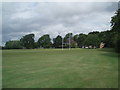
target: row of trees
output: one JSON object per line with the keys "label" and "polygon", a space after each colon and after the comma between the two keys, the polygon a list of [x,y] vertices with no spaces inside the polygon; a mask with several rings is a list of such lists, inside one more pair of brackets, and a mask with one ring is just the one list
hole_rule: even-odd
{"label": "row of trees", "polygon": [[49,34],[46,34],[40,37],[36,43],[34,39],[35,37],[35,35],[34,34],[30,34],[23,36],[20,40],[16,41],[10,41],[6,42],[5,47],[7,49],[19,49],[24,48],[28,49],[39,48],[62,48],[62,44],[64,48],[68,48],[69,46],[73,48],[77,47],[82,48],[82,46],[90,46],[90,45],[92,46],[99,47],[100,43],[103,42],[104,42],[106,47],[115,47],[115,40],[117,39],[116,36],[118,34],[112,31],[106,31],[102,32],[94,31],[95,32],[91,32],[87,34],[81,34],[83,33],[75,35],[74,35],[71,33],[66,34],[64,38],[61,38],[63,37],[59,35],[55,38],[52,39],[54,40],[51,39]]}
{"label": "row of trees", "polygon": [[87,34],[83,34],[83,33],[75,35],[74,35],[71,33],[66,34],[65,37],[61,38],[63,37],[59,35],[55,38],[51,39],[49,34],[44,35],[39,38],[37,42],[35,42],[34,37],[35,39],[35,35],[34,34],[30,34],[23,36],[20,40],[16,41],[10,41],[6,42],[5,47],[3,48],[10,49],[19,49],[24,48],[28,49],[39,48],[60,48],[65,47],[63,48],[73,47],[71,48],[79,47],[81,48],[83,46],[90,46],[90,45],[95,47],[99,47],[100,43],[103,42],[105,43],[105,47],[111,47],[116,49],[116,51],[120,52],[119,50],[120,42],[120,10],[119,10],[114,14],[116,15],[112,17],[111,22],[111,28],[112,26],[111,30],[101,32],[95,31],[91,32]]}

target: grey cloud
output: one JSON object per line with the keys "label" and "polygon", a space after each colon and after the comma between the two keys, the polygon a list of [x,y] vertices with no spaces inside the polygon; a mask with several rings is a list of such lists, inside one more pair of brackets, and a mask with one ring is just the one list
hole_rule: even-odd
{"label": "grey cloud", "polygon": [[2,3],[0,3],[0,45],[2,45]]}
{"label": "grey cloud", "polygon": [[63,36],[67,33],[71,31],[72,32],[75,34],[80,33],[87,33],[94,30],[100,30],[98,31],[105,30],[106,30],[110,28],[110,19],[114,14],[114,13],[117,9],[117,3],[113,2],[92,2],[66,3],[55,3],[49,2],[51,3],[3,3],[3,7],[2,12],[3,10],[3,18],[2,16],[3,24],[2,22],[3,29],[2,27],[3,33],[2,32],[3,38],[3,42],[14,39],[18,39],[22,37],[24,35],[30,33],[35,33],[36,37],[35,39],[37,40],[38,38],[44,34],[50,34],[52,38],[59,34],[60,34]]}

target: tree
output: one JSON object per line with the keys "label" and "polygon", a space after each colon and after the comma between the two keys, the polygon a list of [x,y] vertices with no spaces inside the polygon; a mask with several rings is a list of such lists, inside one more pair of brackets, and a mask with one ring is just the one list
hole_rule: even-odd
{"label": "tree", "polygon": [[0,49],[2,49],[2,46],[0,46]]}
{"label": "tree", "polygon": [[118,9],[115,14],[112,18],[111,21],[111,25],[112,29],[111,30],[115,31],[120,33],[120,9]]}
{"label": "tree", "polygon": [[89,34],[86,39],[84,43],[86,46],[91,46],[89,45],[99,47],[100,42],[98,36],[94,34]]}
{"label": "tree", "polygon": [[23,47],[29,49],[35,48],[34,47],[34,34],[29,34],[24,36],[20,39],[20,43],[21,42]]}
{"label": "tree", "polygon": [[120,47],[119,49],[120,43],[120,10],[119,8],[113,17],[112,16],[111,23],[111,24],[112,29],[110,30],[116,33],[116,37],[118,37],[114,40],[115,42],[114,47],[115,45],[115,50],[118,52],[120,52]]}
{"label": "tree", "polygon": [[53,39],[53,44],[55,48],[61,48],[62,46],[62,38],[59,34],[57,37]]}
{"label": "tree", "polygon": [[[64,40],[64,47],[68,48],[70,43],[69,40],[70,42],[73,38],[73,34],[71,33],[69,33],[65,35]],[[70,46],[71,46],[71,45],[70,44]]]}
{"label": "tree", "polygon": [[94,32],[90,32],[87,34],[99,34],[99,31],[92,31]]}
{"label": "tree", "polygon": [[70,40],[68,39],[72,39],[73,35],[72,33],[67,33],[69,34],[66,34],[64,38],[64,42],[68,43],[67,42]]}
{"label": "tree", "polygon": [[41,36],[38,40],[38,43],[39,47],[48,48],[50,48],[52,45],[50,37],[47,33],[46,35]]}
{"label": "tree", "polygon": [[38,48],[39,47],[38,42],[34,42],[34,48]]}
{"label": "tree", "polygon": [[77,42],[78,42],[79,35],[77,34],[73,36],[73,40]]}
{"label": "tree", "polygon": [[77,41],[79,47],[80,47],[84,46],[84,42],[85,42],[87,35],[81,33],[81,35],[80,33]]}
{"label": "tree", "polygon": [[105,43],[105,47],[112,48],[114,47],[113,41],[115,34],[115,32],[108,30],[106,31],[100,32],[98,35],[100,42],[101,42]]}
{"label": "tree", "polygon": [[6,42],[5,47],[5,49],[22,49],[22,47],[20,41],[16,40],[14,41],[10,41]]}

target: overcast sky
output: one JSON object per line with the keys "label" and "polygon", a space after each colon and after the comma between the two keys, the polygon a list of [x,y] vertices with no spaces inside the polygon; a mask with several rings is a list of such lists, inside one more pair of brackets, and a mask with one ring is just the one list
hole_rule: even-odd
{"label": "overcast sky", "polygon": [[7,41],[11,40],[15,40],[19,39],[23,36],[30,33],[34,33],[35,35],[35,40],[37,41],[39,37],[45,34],[50,34],[51,38],[53,38],[57,36],[59,34],[63,36],[68,33],[70,32],[74,34],[83,33],[87,33],[93,31],[102,31],[109,30],[110,28],[110,22],[112,15],[113,17],[116,10],[117,10],[118,6],[117,2],[93,2],[74,2],[76,3],[70,2],[59,2],[55,3],[49,2],[45,3],[41,2],[36,3],[32,2],[27,3],[23,2],[19,3],[11,2],[4,2],[2,6],[2,34],[3,44]]}

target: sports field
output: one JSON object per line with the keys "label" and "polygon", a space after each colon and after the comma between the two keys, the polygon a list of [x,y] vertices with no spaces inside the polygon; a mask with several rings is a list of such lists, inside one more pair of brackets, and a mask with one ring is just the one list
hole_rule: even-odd
{"label": "sports field", "polygon": [[111,51],[113,50],[110,49],[70,49],[72,50],[64,49],[65,50],[57,49],[33,49],[31,50],[3,50],[3,88],[117,88],[118,86],[118,58],[117,53]]}

